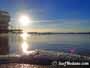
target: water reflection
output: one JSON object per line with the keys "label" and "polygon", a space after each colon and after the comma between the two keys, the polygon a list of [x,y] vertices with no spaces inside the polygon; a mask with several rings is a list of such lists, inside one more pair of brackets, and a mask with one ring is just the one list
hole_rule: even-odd
{"label": "water reflection", "polygon": [[28,42],[28,37],[29,37],[31,36],[27,34],[29,33],[23,32],[21,35],[22,40],[21,47],[23,49],[21,49],[23,53],[24,54],[28,55],[35,52],[36,51],[28,50],[30,47],[29,46],[30,44]]}
{"label": "water reflection", "polygon": [[21,45],[22,51],[23,53],[27,54],[28,52],[28,45],[26,41],[23,41]]}
{"label": "water reflection", "polygon": [[27,40],[28,36],[29,36],[27,32],[24,32],[20,35],[23,40]]}
{"label": "water reflection", "polygon": [[28,34],[25,32],[24,32],[20,35],[22,39],[21,48],[23,49],[21,49],[24,54],[28,54],[28,46],[29,46],[27,41],[26,41],[28,37]]}
{"label": "water reflection", "polygon": [[2,34],[4,33],[0,34],[0,55],[5,55],[9,53],[9,49],[8,40],[8,35],[6,34]]}

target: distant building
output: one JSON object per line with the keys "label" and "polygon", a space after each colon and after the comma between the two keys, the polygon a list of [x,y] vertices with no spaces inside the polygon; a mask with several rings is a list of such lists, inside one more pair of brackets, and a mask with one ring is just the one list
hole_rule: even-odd
{"label": "distant building", "polygon": [[[9,53],[9,49],[8,40],[8,35],[4,34],[8,32],[8,28],[10,19],[9,13],[5,11],[0,11],[0,55],[5,55]],[[2,35],[2,33],[3,33],[3,34]]]}
{"label": "distant building", "polygon": [[8,32],[8,28],[10,19],[10,16],[8,12],[4,11],[0,11],[0,33],[7,32]]}

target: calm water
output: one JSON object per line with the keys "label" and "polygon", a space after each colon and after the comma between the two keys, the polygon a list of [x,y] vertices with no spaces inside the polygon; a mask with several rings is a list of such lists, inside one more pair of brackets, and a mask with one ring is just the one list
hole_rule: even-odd
{"label": "calm water", "polygon": [[65,34],[51,35],[33,35],[27,34],[29,35],[25,34],[20,34],[22,35],[18,34],[9,34],[9,41],[10,53],[18,53],[22,54],[25,48],[29,51],[29,50],[36,49],[44,49],[58,51],[62,51],[72,53],[70,52],[83,55],[90,55],[90,35],[88,34]]}
{"label": "calm water", "polygon": [[0,37],[4,36],[3,37],[2,39],[7,37],[9,39],[5,39],[2,41],[8,40],[9,53],[12,54],[22,54],[27,51],[29,51],[33,49],[44,49],[56,51],[59,51],[72,53],[84,55],[89,55],[90,57],[90,35],[88,34],[65,34],[51,35],[33,35],[24,33],[22,34],[16,34],[8,33],[10,34],[0,35]]}

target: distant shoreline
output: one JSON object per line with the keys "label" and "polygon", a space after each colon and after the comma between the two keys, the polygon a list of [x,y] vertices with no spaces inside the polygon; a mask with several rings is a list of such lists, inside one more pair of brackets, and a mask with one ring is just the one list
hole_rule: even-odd
{"label": "distant shoreline", "polygon": [[[29,34],[44,34],[42,35],[49,34],[90,34],[90,32],[26,32]],[[9,32],[14,33],[23,33],[23,30],[17,29],[18,30],[12,29],[14,30],[0,30],[0,33],[7,33]]]}
{"label": "distant shoreline", "polygon": [[47,32],[42,33],[36,32],[28,32],[28,34],[36,34],[47,35],[58,34],[90,34],[90,32],[86,33],[70,33],[72,32],[68,33],[59,33]]}

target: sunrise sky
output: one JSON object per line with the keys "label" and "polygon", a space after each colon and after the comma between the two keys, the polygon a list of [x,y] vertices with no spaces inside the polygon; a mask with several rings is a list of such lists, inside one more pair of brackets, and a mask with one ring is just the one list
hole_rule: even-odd
{"label": "sunrise sky", "polygon": [[[90,0],[0,0],[0,10],[5,10],[9,12],[11,16],[10,28],[21,28],[25,30],[25,31],[36,32],[90,32]],[[19,15],[23,15],[24,14],[28,15],[31,21],[30,22],[27,26],[22,26],[18,20]]]}

